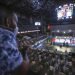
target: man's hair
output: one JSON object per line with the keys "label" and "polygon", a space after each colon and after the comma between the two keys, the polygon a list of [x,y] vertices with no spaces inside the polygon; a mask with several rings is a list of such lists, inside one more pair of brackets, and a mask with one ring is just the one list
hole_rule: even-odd
{"label": "man's hair", "polygon": [[[12,22],[12,17],[13,18],[14,18],[14,14],[16,13],[11,10],[6,9],[4,8],[0,8],[0,26],[5,27],[11,28],[14,29],[15,27],[15,25],[8,25],[7,23],[7,19],[11,20],[9,21]],[[13,24],[14,23],[12,23],[12,24]]]}

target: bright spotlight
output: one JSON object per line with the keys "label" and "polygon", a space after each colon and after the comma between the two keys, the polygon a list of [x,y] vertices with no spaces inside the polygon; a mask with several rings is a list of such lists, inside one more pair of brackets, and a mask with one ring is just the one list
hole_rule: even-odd
{"label": "bright spotlight", "polygon": [[59,8],[62,8],[62,6],[59,6]]}
{"label": "bright spotlight", "polygon": [[71,4],[70,2],[70,6],[73,6],[72,2]]}
{"label": "bright spotlight", "polygon": [[64,30],[64,35],[66,33]]}
{"label": "bright spotlight", "polygon": [[35,26],[40,26],[42,24],[39,22],[35,22]]}
{"label": "bright spotlight", "polygon": [[69,30],[69,32],[72,32],[72,30]]}
{"label": "bright spotlight", "polygon": [[57,32],[60,32],[58,29]]}

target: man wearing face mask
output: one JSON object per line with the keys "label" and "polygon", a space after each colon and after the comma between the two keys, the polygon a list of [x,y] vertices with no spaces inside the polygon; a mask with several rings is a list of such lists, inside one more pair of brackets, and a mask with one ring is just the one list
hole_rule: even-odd
{"label": "man wearing face mask", "polygon": [[2,20],[0,20],[0,24],[1,22],[0,27],[0,75],[26,75],[27,70],[28,72],[29,64],[29,60],[27,56],[26,57],[26,61],[24,61],[21,54],[18,49],[18,47],[16,41],[16,36],[18,32],[18,28],[17,25],[18,19],[16,14],[11,11],[8,11],[4,9],[5,10],[1,9],[3,10],[0,10],[1,15],[2,14],[0,18],[2,17]]}

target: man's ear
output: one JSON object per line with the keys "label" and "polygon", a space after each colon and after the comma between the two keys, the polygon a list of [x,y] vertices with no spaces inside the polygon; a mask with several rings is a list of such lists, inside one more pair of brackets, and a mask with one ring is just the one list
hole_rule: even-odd
{"label": "man's ear", "polygon": [[8,17],[6,20],[7,27],[10,27],[10,19]]}
{"label": "man's ear", "polygon": [[14,27],[13,23],[13,19],[11,18],[7,18],[6,20],[7,26],[8,28],[12,28],[13,30]]}

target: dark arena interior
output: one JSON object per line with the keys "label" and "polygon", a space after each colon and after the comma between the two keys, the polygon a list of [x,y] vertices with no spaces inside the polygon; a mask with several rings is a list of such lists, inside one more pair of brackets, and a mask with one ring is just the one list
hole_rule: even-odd
{"label": "dark arena interior", "polygon": [[[75,0],[0,0],[0,75],[75,75]],[[16,36],[16,43],[17,43],[17,48],[19,49],[16,52],[15,47],[11,46],[12,45],[12,41],[14,41],[14,40],[11,40],[10,44],[11,44],[9,48],[5,49],[6,46],[4,45],[7,44],[8,45],[8,43],[3,43],[6,42],[5,39],[7,39],[8,42],[10,41],[7,39],[8,37],[6,37],[8,34],[7,35],[2,33],[1,28],[5,29],[11,32],[11,33],[15,33],[11,31],[10,30],[9,28],[6,28],[2,26],[2,24],[6,24],[7,23],[7,25],[4,25],[8,27],[13,27],[13,26],[7,26],[10,25],[10,24],[13,25],[12,23],[12,20],[8,12],[9,18],[5,22],[3,18],[4,18],[4,16],[2,12],[2,9],[5,10],[5,13],[6,11],[11,11],[16,13],[18,18],[18,23],[17,23],[17,26],[19,29]],[[9,67],[9,64],[5,67],[5,70],[4,70],[4,65],[6,61],[10,63],[10,60],[15,60],[15,59],[17,60],[19,59],[19,61],[17,61],[17,63],[22,61],[28,62],[28,69],[27,69],[27,66],[25,66],[26,69],[23,68],[23,71],[21,71],[21,74],[19,73],[22,68],[20,68],[19,70],[16,71],[16,68],[18,68],[16,61],[13,61],[11,63],[14,63],[14,65],[16,66],[16,68],[13,68],[13,71],[12,72],[10,72],[11,66],[10,69],[8,70]],[[4,36],[3,38],[5,37],[4,42],[1,41],[2,39],[1,37]],[[7,53],[8,58],[6,58],[6,55],[5,52]],[[19,57],[24,59],[22,60],[19,59]],[[21,54],[21,56],[18,53],[19,52]],[[26,74],[24,72],[27,70]],[[11,51],[11,54],[8,51]],[[6,72],[6,71],[9,71],[9,73]],[[10,19],[11,22],[8,21]],[[3,70],[5,71],[3,74]],[[14,52],[16,53],[13,55]],[[14,43],[14,46],[16,46]],[[4,59],[4,56],[5,56],[5,59]],[[6,36],[4,36],[4,35],[6,35]],[[18,59],[16,59],[18,57]],[[5,52],[2,52],[5,51]],[[3,60],[2,57],[3,57]],[[4,63],[4,64],[1,63]]]}

